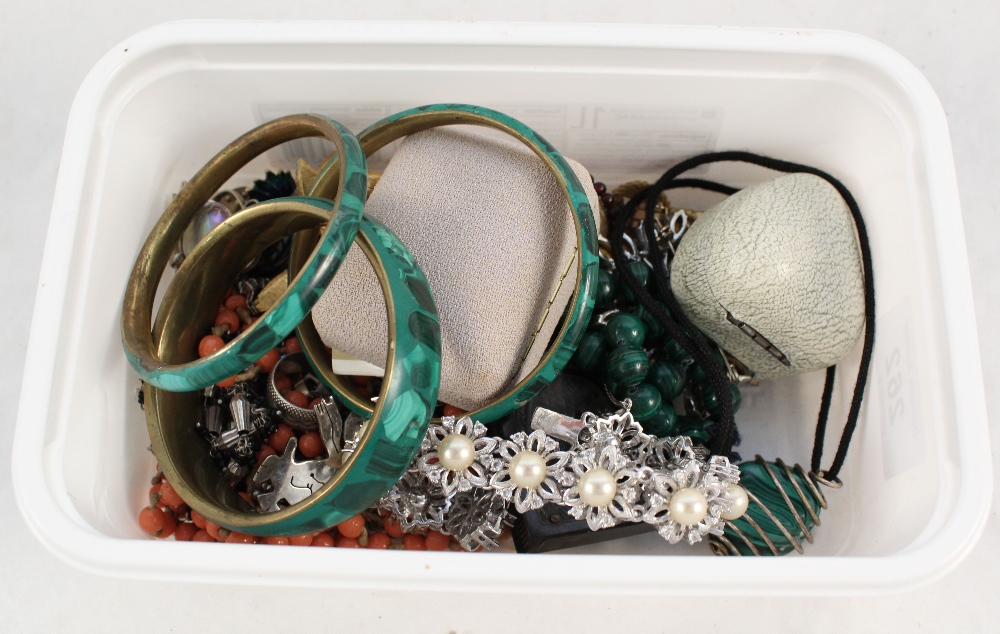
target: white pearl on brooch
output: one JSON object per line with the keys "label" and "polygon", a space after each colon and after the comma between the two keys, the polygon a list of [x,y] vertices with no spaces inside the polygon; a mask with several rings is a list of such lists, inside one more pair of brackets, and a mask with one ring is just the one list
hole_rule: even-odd
{"label": "white pearl on brooch", "polygon": [[546,463],[544,458],[536,452],[526,450],[518,453],[511,459],[509,467],[510,480],[517,486],[523,488],[535,488],[543,482],[546,476]]}
{"label": "white pearl on brooch", "polygon": [[725,495],[725,498],[731,502],[730,510],[721,514],[722,519],[731,521],[738,519],[744,515],[748,508],[749,502],[749,498],[747,492],[742,486],[732,483],[728,483]]}
{"label": "white pearl on brooch", "polygon": [[700,490],[692,488],[682,488],[673,493],[668,505],[670,516],[675,522],[684,526],[693,526],[704,520],[708,513],[708,503],[704,495]]}
{"label": "white pearl on brooch", "polygon": [[437,451],[438,460],[442,467],[451,471],[461,471],[467,469],[474,462],[476,455],[473,441],[465,435],[459,434],[450,434],[441,441]]}
{"label": "white pearl on brooch", "polygon": [[617,483],[613,474],[602,468],[596,468],[588,471],[581,476],[578,487],[580,499],[590,507],[601,507],[609,505],[613,500],[617,492]]}

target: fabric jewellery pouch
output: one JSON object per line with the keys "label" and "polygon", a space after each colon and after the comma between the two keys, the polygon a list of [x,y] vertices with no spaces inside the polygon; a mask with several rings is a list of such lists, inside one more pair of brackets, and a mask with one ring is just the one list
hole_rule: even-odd
{"label": "fabric jewellery pouch", "polygon": [[[405,138],[372,192],[365,207],[365,215],[384,223],[406,244],[427,276],[439,310],[442,333],[442,371],[440,400],[465,410],[477,410],[537,367],[575,289],[577,247],[572,213],[557,178],[533,152],[517,140],[480,127],[451,126],[415,133]],[[379,287],[373,271],[356,246],[351,248],[338,274],[312,310],[313,322],[326,345],[369,363],[372,375],[383,362],[387,332]],[[566,159],[585,190],[598,225],[600,206],[588,171],[577,162]],[[356,364],[333,361],[337,374],[363,374]]]}

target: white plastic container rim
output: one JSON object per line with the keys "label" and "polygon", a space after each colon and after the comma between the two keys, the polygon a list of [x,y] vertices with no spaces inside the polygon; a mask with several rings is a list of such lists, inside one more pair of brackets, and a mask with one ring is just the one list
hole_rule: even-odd
{"label": "white plastic container rim", "polygon": [[[955,566],[972,548],[986,523],[991,499],[992,469],[978,343],[959,200],[945,115],[929,83],[909,61],[881,44],[859,36],[837,32],[718,28],[508,24],[374,23],[196,21],[167,24],[134,35],[103,57],[83,83],[72,107],[43,260],[24,374],[13,454],[14,487],[19,507],[29,526],[49,549],[71,564],[96,573],[156,579],[288,585],[592,594],[595,575],[615,582],[600,584],[601,593],[644,594],[864,594],[897,591],[934,580]],[[961,425],[955,430],[961,486],[947,521],[939,522],[912,547],[885,557],[823,557],[659,559],[640,556],[562,555],[557,558],[508,554],[475,555],[337,550],[337,572],[316,567],[315,550],[289,548],[262,564],[261,551],[251,555],[239,545],[177,544],[191,554],[183,557],[165,543],[112,537],[95,530],[78,513],[62,488],[60,426],[47,421],[67,419],[68,413],[52,411],[54,373],[60,358],[56,338],[52,337],[53,320],[65,319],[70,255],[76,242],[79,205],[87,187],[87,159],[100,126],[99,109],[106,86],[135,62],[178,46],[224,44],[349,43],[376,45],[572,46],[767,53],[811,53],[845,58],[885,77],[909,97],[924,149],[924,165],[941,284],[955,414]],[[684,562],[683,581],[661,564]]]}

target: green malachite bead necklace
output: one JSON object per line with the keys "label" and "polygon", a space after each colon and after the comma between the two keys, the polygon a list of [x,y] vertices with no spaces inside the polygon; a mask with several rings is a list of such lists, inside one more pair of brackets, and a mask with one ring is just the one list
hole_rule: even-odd
{"label": "green malachite bead necklace", "polygon": [[[627,285],[620,282],[615,261],[604,256],[598,276],[594,317],[573,358],[573,366],[579,371],[603,383],[616,399],[631,399],[631,413],[647,433],[657,436],[688,435],[696,444],[706,444],[710,439],[715,417],[720,413],[719,400],[708,381],[708,376],[683,346],[673,339],[665,336],[665,330]],[[647,289],[654,277],[653,269],[638,251],[627,263],[628,272]],[[610,213],[619,211],[624,201],[621,195],[608,194],[603,183],[594,183]],[[730,381],[729,386],[735,412],[741,401],[739,387]],[[714,356],[718,363],[729,365],[722,353],[716,350]],[[683,401],[685,415],[679,415],[673,401]],[[657,205],[657,211],[664,214],[669,210],[665,205]],[[665,305],[659,303],[660,309],[669,312]],[[680,210],[671,210],[675,213],[687,213]]]}

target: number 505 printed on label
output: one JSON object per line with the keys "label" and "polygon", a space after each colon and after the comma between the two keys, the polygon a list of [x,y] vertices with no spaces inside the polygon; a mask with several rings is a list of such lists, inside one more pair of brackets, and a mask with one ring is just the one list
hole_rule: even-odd
{"label": "number 505 printed on label", "polygon": [[914,364],[912,349],[915,335],[913,305],[908,297],[898,304],[880,321],[875,352],[875,383],[872,388],[879,402],[878,414],[880,419],[884,474],[887,480],[919,466],[925,459],[924,425],[920,395],[915,388],[917,368]]}

